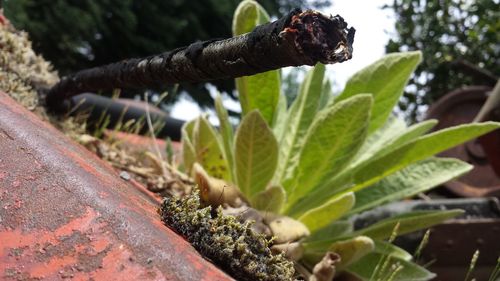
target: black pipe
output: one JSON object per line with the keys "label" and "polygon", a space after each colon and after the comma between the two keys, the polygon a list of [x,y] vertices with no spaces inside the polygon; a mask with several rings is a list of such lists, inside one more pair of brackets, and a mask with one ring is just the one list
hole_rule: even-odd
{"label": "black pipe", "polygon": [[[136,104],[128,102],[116,100],[90,93],[85,93],[73,97],[69,99],[69,103],[67,108],[72,108],[71,115],[82,113],[89,113],[87,122],[90,126],[95,128],[104,124],[106,128],[111,129],[115,128],[119,121],[123,124],[130,120],[143,120],[145,125],[139,130],[139,134],[146,135],[150,133],[146,121],[146,108]],[[164,138],[168,137],[174,141],[179,141],[181,137],[181,131],[184,121],[170,117],[166,113],[161,111],[157,107],[150,106],[150,116],[153,124],[161,124],[160,128],[155,131],[155,135],[159,138]],[[103,114],[106,114],[106,118],[109,118],[109,122],[102,123]]]}

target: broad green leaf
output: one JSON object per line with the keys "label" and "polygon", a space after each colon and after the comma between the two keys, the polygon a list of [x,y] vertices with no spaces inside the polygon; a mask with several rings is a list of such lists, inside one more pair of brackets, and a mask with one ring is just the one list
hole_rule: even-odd
{"label": "broad green leaf", "polygon": [[278,145],[273,133],[261,115],[259,111],[256,110],[251,112],[243,118],[236,132],[235,145],[235,154],[236,182],[241,191],[249,198],[265,189],[274,174],[276,167],[278,155]]}
{"label": "broad green leaf", "polygon": [[494,130],[500,127],[500,123],[494,122],[479,123],[466,124],[444,129],[421,137],[398,148],[378,158],[375,158],[360,165],[353,178],[356,185],[348,190],[350,191],[357,191],[376,182],[389,175],[413,163],[427,158],[445,150]]}
{"label": "broad green leaf", "polygon": [[197,121],[197,119],[195,119],[188,122],[187,122],[183,125],[181,133],[184,135],[182,136],[187,138],[192,142],[193,142],[194,136],[194,128]]}
{"label": "broad green leaf", "polygon": [[341,171],[339,174],[334,176],[330,179],[325,179],[321,181],[319,185],[309,192],[303,197],[287,209],[287,215],[296,217],[309,210],[323,204],[331,198],[352,187],[353,185],[352,176],[352,172],[347,172]]}
{"label": "broad green leaf", "polygon": [[462,175],[470,170],[474,167],[457,159],[439,158],[430,158],[411,165],[383,179],[372,186],[356,192],[356,202],[354,207],[348,214],[356,214],[387,203],[413,196],[421,192],[424,192],[432,188]]}
{"label": "broad green leaf", "polygon": [[355,167],[360,163],[372,157],[379,151],[385,147],[390,141],[398,136],[402,131],[406,130],[406,125],[403,121],[395,117],[390,117],[386,123],[380,128],[368,137],[351,163],[348,167]]}
{"label": "broad green leaf", "polygon": [[195,149],[192,142],[193,138],[193,134],[194,126],[197,120],[192,120],[185,123],[181,130],[182,142],[181,140],[182,146],[182,152],[184,167],[187,173],[190,174],[191,169],[193,165],[196,161],[196,154]]}
{"label": "broad green leaf", "polygon": [[401,214],[385,219],[367,227],[354,232],[351,236],[362,235],[368,236],[374,239],[385,239],[390,237],[397,223],[399,222],[398,235],[402,235],[419,230],[428,228],[433,225],[438,224],[446,220],[454,217],[463,213],[463,210],[454,209],[456,210],[436,211],[414,211]]}
{"label": "broad green leaf", "polygon": [[232,126],[229,121],[227,110],[224,108],[220,94],[218,94],[215,99],[215,107],[217,115],[219,120],[220,126],[220,131],[222,138],[223,149],[225,157],[227,160],[228,165],[232,181],[235,177],[234,172],[234,165],[233,160],[234,162],[233,151],[233,130]]}
{"label": "broad green leaf", "polygon": [[319,262],[327,251],[333,252],[340,255],[341,259],[340,263],[336,265],[337,270],[341,270],[353,263],[354,263],[364,256],[373,251],[374,247],[374,243],[372,239],[368,237],[364,236],[360,236],[349,239],[335,242],[328,247],[320,250],[312,250],[309,248],[305,248],[303,259],[305,263],[309,265],[314,266],[315,263]]}
{"label": "broad green leaf", "polygon": [[276,214],[280,213],[282,208],[284,205],[286,198],[286,194],[282,186],[273,185],[266,189],[256,194],[252,199],[252,207],[258,210],[261,210],[267,212],[276,213]]}
{"label": "broad green leaf", "polygon": [[397,53],[389,54],[353,75],[348,81],[344,90],[337,99],[337,102],[361,93],[373,93],[374,101],[370,125],[369,132],[373,132],[384,124],[392,111],[393,108],[399,99],[411,75],[421,60],[421,52],[415,52]]}
{"label": "broad green leaf", "polygon": [[[347,271],[353,274],[364,281],[373,280],[411,281],[425,281],[433,279],[436,275],[430,272],[426,269],[417,265],[417,264],[401,259],[394,257],[387,259],[387,256],[380,253],[373,252],[366,255],[356,262],[348,267]],[[377,275],[378,279],[374,279],[374,273],[378,264],[381,269],[383,261],[387,261],[384,272],[378,271]],[[395,269],[401,266],[400,270],[396,272],[394,278],[390,279]]]}
{"label": "broad green leaf", "polygon": [[318,111],[322,110],[324,108],[329,106],[333,104],[334,99],[335,99],[333,95],[331,83],[328,79],[324,79],[322,87],[321,94],[318,105]]}
{"label": "broad green leaf", "polygon": [[230,178],[230,173],[229,168],[215,131],[214,129],[204,117],[199,117],[196,122],[193,131],[193,144],[196,155],[196,162],[200,163],[210,176],[228,181]]}
{"label": "broad green leaf", "polygon": [[[454,217],[463,213],[463,210],[450,210],[448,211],[414,211],[405,213],[392,217],[386,219],[362,229],[353,232],[351,231],[342,231],[341,226],[335,225],[329,230],[329,226],[314,233],[304,241],[304,247],[312,252],[316,251],[316,252],[326,248],[333,243],[360,235],[364,235],[376,240],[384,239],[390,237],[397,223],[399,222],[398,235],[401,235],[415,231],[428,228],[433,225],[438,224],[447,219]],[[329,231],[334,232],[332,235],[328,235]],[[345,222],[346,221],[339,221],[334,224]]]}
{"label": "broad green leaf", "polygon": [[[348,164],[350,160],[356,153],[365,139],[372,101],[371,95],[358,95],[338,103],[329,109],[320,113],[315,119],[307,133],[300,156],[300,160],[296,171],[294,180],[289,187],[285,186],[288,196],[288,210],[301,198],[323,182],[338,173]],[[296,216],[301,214],[293,214]]]}
{"label": "broad green leaf", "polygon": [[185,168],[187,173],[189,174],[193,165],[196,161],[196,152],[194,151],[194,147],[190,140],[187,138],[182,138],[182,159],[184,164],[184,168]]}
{"label": "broad green leaf", "polygon": [[395,149],[402,145],[405,139],[411,139],[409,136],[416,138],[421,134],[430,129],[436,122],[429,120],[410,127],[406,129],[402,121],[391,117],[385,125],[374,133],[370,135],[361,148],[350,165],[339,174],[329,180],[325,180],[323,183],[294,206],[294,210],[289,212],[291,213],[303,211],[323,203],[328,196],[333,196],[354,186],[352,178],[356,170],[357,166],[361,166],[366,162],[373,161],[374,157],[388,152],[387,148]]}
{"label": "broad green leaf", "polygon": [[396,149],[409,142],[413,141],[426,133],[430,130],[437,124],[437,120],[430,119],[432,120],[427,120],[420,123],[415,124],[405,129],[400,131],[400,134],[396,137],[387,142],[385,146],[381,147],[381,149],[377,151],[374,157],[378,157],[386,154]]}
{"label": "broad green leaf", "polygon": [[183,137],[182,142],[182,152],[184,167],[188,175],[189,175],[193,165],[196,161],[196,155],[195,150],[193,145],[189,139]]}
{"label": "broad green leaf", "polygon": [[232,27],[232,31],[233,35],[239,35],[250,32],[258,25],[260,25],[269,22],[270,18],[265,10],[257,1],[251,0],[245,0],[240,3],[235,11],[233,19]]}
{"label": "broad green leaf", "polygon": [[306,134],[317,113],[319,99],[321,95],[323,79],[324,78],[325,66],[321,64],[318,64],[308,72],[305,79],[300,88],[299,94],[291,106],[286,123],[282,138],[280,141],[280,159],[274,180],[277,182],[281,182],[285,179],[290,176],[297,164],[297,158],[303,145],[303,141]]}
{"label": "broad green leaf", "polygon": [[368,237],[364,236],[359,236],[345,241],[340,241],[336,242],[329,247],[328,250],[336,253],[341,256],[341,262],[336,267],[341,270],[351,264],[357,261],[364,256],[374,250],[374,243],[372,239]]}
{"label": "broad green leaf", "polygon": [[[331,245],[332,238],[337,237],[344,237],[353,230],[353,225],[351,221],[345,220],[336,221],[326,226],[311,233],[311,235],[306,238],[303,244],[305,248],[311,248],[311,249],[319,247],[320,248],[326,248],[330,243]],[[322,244],[322,241],[330,241],[326,244]]]}
{"label": "broad green leaf", "polygon": [[236,84],[242,109],[243,116],[247,114],[252,110],[257,109],[261,111],[267,123],[272,124],[276,108],[280,94],[280,77],[278,71],[271,71],[262,73],[251,76],[247,76],[236,79]]}
{"label": "broad green leaf", "polygon": [[275,119],[273,123],[273,131],[278,141],[279,140],[280,140],[284,131],[284,127],[285,127],[288,114],[287,113],[287,102],[285,94],[281,94],[279,98],[275,116]]}
{"label": "broad green leaf", "polygon": [[355,200],[354,194],[350,192],[331,199],[324,204],[308,211],[304,215],[300,216],[298,220],[305,224],[311,232],[313,232],[326,226],[341,217],[346,213],[354,206]]}
{"label": "broad green leaf", "polygon": [[[264,118],[268,124],[273,124],[274,116],[280,93],[280,72],[277,70],[267,72],[251,76],[247,76],[236,79],[236,84],[242,109],[243,116],[255,109],[259,109]],[[233,35],[238,35],[250,32],[257,26],[269,21],[269,16],[263,8],[255,1],[246,0],[241,2],[235,11],[235,15],[233,21]]]}
{"label": "broad green leaf", "polygon": [[375,240],[374,243],[375,243],[375,247],[374,251],[375,253],[379,253],[385,255],[389,255],[394,257],[400,259],[407,261],[411,261],[413,257],[409,253],[402,249],[390,243],[383,241]]}

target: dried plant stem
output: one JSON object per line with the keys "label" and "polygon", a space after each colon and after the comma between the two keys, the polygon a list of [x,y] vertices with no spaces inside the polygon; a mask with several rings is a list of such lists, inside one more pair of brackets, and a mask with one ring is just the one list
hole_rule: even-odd
{"label": "dried plant stem", "polygon": [[464,281],[468,281],[470,276],[474,270],[475,268],[475,266],[479,256],[479,250],[476,250],[472,257],[466,276],[464,280]]}
{"label": "dried plant stem", "polygon": [[430,230],[428,229],[425,233],[420,243],[413,256],[415,261],[418,261],[423,250],[426,246],[428,243],[430,235]]}
{"label": "dried plant stem", "polygon": [[393,281],[398,273],[402,270],[403,270],[404,267],[402,265],[398,265],[392,272],[390,276],[388,277],[387,281]]}
{"label": "dried plant stem", "polygon": [[[377,264],[371,277],[370,276],[370,281],[373,280],[377,280],[375,281],[381,280],[377,277],[382,276],[383,276],[385,271],[391,260],[391,256],[389,255],[383,255]],[[400,225],[400,224],[399,220],[394,227],[390,237],[388,241],[388,243],[392,243],[396,238],[398,234]]]}
{"label": "dried plant stem", "polygon": [[497,263],[488,280],[489,281],[493,281],[497,280],[497,279],[500,275],[500,257],[498,257],[497,262]]}
{"label": "dried plant stem", "polygon": [[155,137],[154,129],[151,118],[149,110],[148,94],[146,93],[145,92],[144,96],[146,107],[145,105],[146,111],[146,118],[148,126],[151,136],[154,148],[158,158],[160,160],[160,167],[164,178],[167,179],[169,178],[169,174],[167,170],[163,164],[164,161],[161,161],[162,159],[162,155],[156,140],[156,135]]}

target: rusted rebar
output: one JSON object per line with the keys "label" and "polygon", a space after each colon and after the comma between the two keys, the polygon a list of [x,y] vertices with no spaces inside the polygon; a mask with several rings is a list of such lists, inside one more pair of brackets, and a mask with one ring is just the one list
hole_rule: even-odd
{"label": "rusted rebar", "polygon": [[348,29],[347,24],[340,15],[327,17],[317,12],[309,10],[303,12],[297,8],[277,21],[256,27],[252,32],[223,40],[212,40],[194,43],[186,47],[179,48],[172,51],[144,58],[130,59],[107,65],[81,71],[65,77],[48,92],[46,100],[49,107],[55,110],[62,110],[63,101],[70,97],[83,92],[92,92],[117,88],[154,88],[161,85],[185,82],[197,82],[245,76],[289,66],[313,65],[319,62],[327,64],[346,61],[352,57],[352,45],[355,31],[352,27]]}

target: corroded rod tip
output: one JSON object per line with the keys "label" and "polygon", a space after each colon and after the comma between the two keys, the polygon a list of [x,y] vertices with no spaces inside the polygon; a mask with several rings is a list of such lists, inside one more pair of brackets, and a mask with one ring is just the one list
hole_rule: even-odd
{"label": "corroded rod tip", "polygon": [[355,31],[354,27],[348,28],[348,25],[341,16],[337,15],[328,17],[316,11],[309,10],[293,15],[288,25],[279,35],[288,40],[293,40],[296,47],[300,52],[314,61],[318,61],[325,64],[340,63],[352,58],[353,47],[352,47]]}

